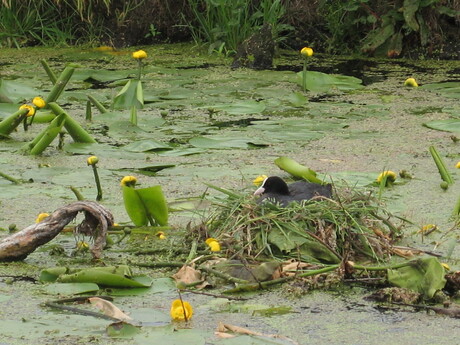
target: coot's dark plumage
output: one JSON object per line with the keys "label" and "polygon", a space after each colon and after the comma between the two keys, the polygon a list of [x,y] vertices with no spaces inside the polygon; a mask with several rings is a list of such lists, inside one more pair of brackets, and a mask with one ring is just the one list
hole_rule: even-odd
{"label": "coot's dark plumage", "polygon": [[287,185],[284,180],[277,176],[272,176],[265,179],[261,186],[254,193],[254,195],[260,195],[258,202],[260,202],[267,199],[285,206],[292,202],[298,202],[311,199],[316,196],[322,196],[328,198],[332,197],[332,184],[321,185],[316,183],[311,183],[304,181],[300,181]]}

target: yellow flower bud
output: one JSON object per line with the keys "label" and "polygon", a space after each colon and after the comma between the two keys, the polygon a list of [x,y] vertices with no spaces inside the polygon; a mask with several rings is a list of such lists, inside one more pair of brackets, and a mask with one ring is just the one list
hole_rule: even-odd
{"label": "yellow flower bud", "polygon": [[34,105],[38,108],[44,108],[46,105],[46,103],[44,99],[40,97],[35,97],[32,102],[33,102]]}
{"label": "yellow flower bud", "polygon": [[460,169],[460,161],[458,162],[457,163],[455,167],[458,169]]}
{"label": "yellow flower bud", "polygon": [[313,56],[314,53],[312,48],[308,47],[303,47],[305,48],[302,48],[300,52],[302,56],[309,57]]}
{"label": "yellow flower bud", "polygon": [[424,234],[425,233],[431,232],[436,230],[438,229],[437,225],[433,224],[427,224],[422,226],[419,232]]}
{"label": "yellow flower bud", "polygon": [[450,266],[446,263],[441,263],[441,264],[446,271],[450,271]]}
{"label": "yellow flower bud", "polygon": [[170,311],[171,318],[174,320],[179,321],[186,320],[184,319],[190,320],[193,314],[193,309],[190,304],[191,303],[184,301],[179,300],[181,299],[177,299],[172,302],[172,303]]}
{"label": "yellow flower bud", "polygon": [[257,178],[253,180],[253,184],[256,186],[260,186],[263,182],[264,180],[268,178],[268,176],[264,175],[260,175],[256,177]]}
{"label": "yellow flower bud", "polygon": [[379,184],[386,176],[387,182],[394,182],[397,176],[395,172],[388,170],[386,171],[384,171],[380,174],[379,175],[376,180]]}
{"label": "yellow flower bud", "polygon": [[166,239],[166,236],[164,232],[160,231],[158,231],[155,235],[161,240],[162,240]]}
{"label": "yellow flower bud", "polygon": [[98,163],[98,157],[96,156],[91,156],[87,158],[87,164],[90,165],[94,165]]}
{"label": "yellow flower bud", "polygon": [[142,50],[138,50],[138,51],[132,53],[132,57],[135,59],[143,59],[147,57],[147,53],[146,52]]}
{"label": "yellow flower bud", "polygon": [[45,219],[45,218],[49,217],[49,214],[47,213],[40,213],[37,217],[35,221],[35,223],[39,223]]}
{"label": "yellow flower bud", "polygon": [[216,252],[221,250],[220,244],[216,239],[212,238],[208,238],[205,242],[210,248],[210,249],[212,252]]}
{"label": "yellow flower bud", "polygon": [[35,113],[35,109],[34,107],[30,105],[24,104],[19,107],[19,109],[28,109],[28,113],[26,115],[29,117],[34,115]]}
{"label": "yellow flower bud", "polygon": [[414,87],[418,87],[418,85],[415,79],[413,78],[409,78],[404,82],[404,86]]}
{"label": "yellow flower bud", "polygon": [[81,251],[85,251],[89,249],[89,244],[87,242],[83,241],[78,241],[76,245],[77,250]]}
{"label": "yellow flower bud", "polygon": [[137,178],[133,176],[125,176],[121,181],[120,185],[123,186],[131,186],[131,187],[135,186],[136,182],[137,182]]}

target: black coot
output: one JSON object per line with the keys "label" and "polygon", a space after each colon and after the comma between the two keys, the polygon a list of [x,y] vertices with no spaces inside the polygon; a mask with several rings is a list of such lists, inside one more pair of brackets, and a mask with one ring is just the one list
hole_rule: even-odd
{"label": "black coot", "polygon": [[266,199],[286,207],[290,202],[298,202],[311,199],[316,196],[320,196],[328,198],[332,197],[332,184],[321,185],[316,183],[311,183],[304,181],[300,181],[287,185],[284,180],[277,176],[272,176],[265,179],[261,186],[254,192],[254,195],[260,195],[259,203]]}

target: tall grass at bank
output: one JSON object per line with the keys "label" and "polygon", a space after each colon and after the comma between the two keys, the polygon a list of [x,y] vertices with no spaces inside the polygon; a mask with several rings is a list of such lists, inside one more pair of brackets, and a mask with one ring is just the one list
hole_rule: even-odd
{"label": "tall grass at bank", "polygon": [[55,3],[50,0],[33,1],[35,0],[23,1],[3,0],[3,6],[0,7],[0,47],[19,47],[30,44],[49,45],[59,45],[72,39],[71,20],[69,17],[59,16],[59,9]]}
{"label": "tall grass at bank", "polygon": [[47,45],[56,46],[68,44],[99,42],[104,35],[110,37],[110,31],[107,25],[109,20],[115,19],[116,24],[125,20],[129,12],[143,4],[146,0],[129,0],[118,3],[112,0],[1,0],[0,13],[0,47],[18,47],[32,45]]}
{"label": "tall grass at bank", "polygon": [[271,24],[274,38],[279,41],[282,37],[280,32],[290,30],[291,26],[281,23],[281,19],[286,11],[285,7],[280,0],[262,0],[255,5],[253,1],[247,0],[235,0],[231,1],[221,0],[189,0],[189,4],[194,18],[194,22],[188,24],[193,38],[196,43],[205,43],[209,44],[209,51],[214,51],[223,52],[229,54],[236,52],[238,46],[243,40],[247,38],[258,28],[264,24]]}

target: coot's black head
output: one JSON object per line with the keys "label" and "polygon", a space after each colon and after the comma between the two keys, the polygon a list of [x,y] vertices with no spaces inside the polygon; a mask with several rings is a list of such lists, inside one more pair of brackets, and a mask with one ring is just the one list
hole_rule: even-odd
{"label": "coot's black head", "polygon": [[284,180],[277,176],[272,176],[267,178],[266,178],[262,184],[254,193],[254,195],[270,194],[279,195],[288,195],[290,194],[288,186],[285,182]]}

